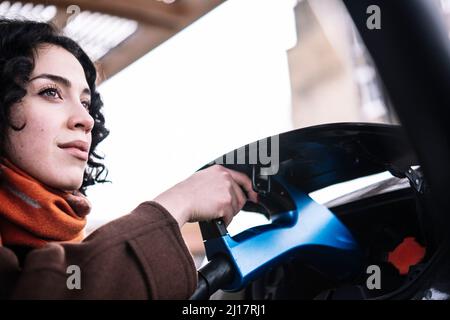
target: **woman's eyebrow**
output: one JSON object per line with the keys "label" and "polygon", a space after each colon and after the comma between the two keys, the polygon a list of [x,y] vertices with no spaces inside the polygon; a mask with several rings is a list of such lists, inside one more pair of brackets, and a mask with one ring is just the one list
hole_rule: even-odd
{"label": "woman's eyebrow", "polygon": [[[39,78],[49,79],[59,83],[69,88],[71,87],[71,82],[67,79],[63,77],[57,75],[51,74],[41,74],[37,76],[36,76],[29,80],[29,82]],[[91,93],[89,88],[84,88],[82,92],[83,94],[87,94],[90,95]]]}

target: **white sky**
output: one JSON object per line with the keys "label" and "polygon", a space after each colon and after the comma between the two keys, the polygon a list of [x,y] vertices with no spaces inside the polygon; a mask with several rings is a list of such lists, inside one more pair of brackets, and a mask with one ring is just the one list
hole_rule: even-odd
{"label": "white sky", "polygon": [[200,167],[229,151],[256,140],[292,129],[290,86],[286,50],[295,45],[296,39],[293,7],[296,1],[264,0],[229,0],[101,85],[99,89],[105,104],[104,112],[107,126],[111,131],[110,136],[98,147],[106,156],[105,161],[110,173],[108,178],[114,182],[88,188],[87,194],[94,206],[88,220],[88,228],[92,228],[128,213],[140,203],[152,199],[160,193],[192,174]]}

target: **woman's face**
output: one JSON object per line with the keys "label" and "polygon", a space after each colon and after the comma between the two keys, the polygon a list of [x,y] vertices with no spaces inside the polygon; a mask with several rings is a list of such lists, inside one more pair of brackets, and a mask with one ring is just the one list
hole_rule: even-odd
{"label": "woman's face", "polygon": [[7,142],[6,153],[10,161],[36,179],[51,187],[69,191],[76,190],[81,187],[91,141],[91,131],[95,122],[88,111],[91,95],[82,66],[72,54],[61,47],[48,44],[38,49],[35,61],[35,67],[26,88],[27,92],[26,96],[11,109],[11,117],[13,125],[19,128],[26,124],[20,132],[9,129]]}

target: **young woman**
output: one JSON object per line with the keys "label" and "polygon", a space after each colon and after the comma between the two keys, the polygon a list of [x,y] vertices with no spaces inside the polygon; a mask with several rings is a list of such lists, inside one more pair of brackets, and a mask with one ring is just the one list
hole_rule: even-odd
{"label": "young woman", "polygon": [[[129,214],[102,227],[84,239],[84,228],[91,205],[85,196],[87,186],[106,181],[101,176],[105,171],[104,165],[99,162],[102,158],[95,153],[96,147],[108,134],[101,111],[102,102],[96,90],[96,70],[89,58],[75,42],[61,35],[50,24],[27,21],[0,19],[0,272],[0,298],[60,298],[177,299],[189,298],[196,288],[197,274],[190,254],[181,236],[180,228],[184,223],[221,218],[228,224],[247,200],[257,202],[257,195],[252,189],[250,180],[246,175],[217,165],[198,172],[150,201],[141,204]],[[71,270],[79,271],[80,281],[75,287],[70,285]]]}

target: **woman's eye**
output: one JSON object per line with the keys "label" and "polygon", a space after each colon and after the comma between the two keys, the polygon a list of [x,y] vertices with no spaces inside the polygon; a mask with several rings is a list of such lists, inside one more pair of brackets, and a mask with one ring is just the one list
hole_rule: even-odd
{"label": "woman's eye", "polygon": [[39,93],[39,94],[43,96],[55,98],[57,98],[61,99],[61,95],[59,93],[57,89],[53,88],[48,88],[43,90]]}
{"label": "woman's eye", "polygon": [[90,107],[90,102],[89,101],[86,101],[82,102],[82,105],[87,109],[91,108]]}

